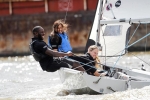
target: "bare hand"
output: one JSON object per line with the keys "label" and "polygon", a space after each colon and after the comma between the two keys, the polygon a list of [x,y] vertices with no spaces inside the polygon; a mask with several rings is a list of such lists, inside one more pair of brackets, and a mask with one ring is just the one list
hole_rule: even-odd
{"label": "bare hand", "polygon": [[72,52],[68,52],[67,55],[68,56],[73,56],[73,53]]}

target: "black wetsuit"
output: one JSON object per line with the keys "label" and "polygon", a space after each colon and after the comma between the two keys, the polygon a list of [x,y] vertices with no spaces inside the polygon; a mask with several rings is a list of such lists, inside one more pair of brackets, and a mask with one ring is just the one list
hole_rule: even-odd
{"label": "black wetsuit", "polygon": [[91,57],[89,53],[84,54],[86,55],[80,56],[71,56],[68,58],[74,59],[74,60],[79,62],[87,72],[88,74],[92,74],[92,76],[97,69],[95,67],[95,62],[93,58]]}
{"label": "black wetsuit", "polygon": [[69,60],[64,58],[60,59],[58,59],[56,58],[55,60],[53,56],[48,56],[50,55],[45,54],[45,52],[48,48],[52,49],[42,40],[40,40],[36,38],[32,38],[32,42],[35,41],[32,46],[33,46],[34,51],[38,54],[41,54],[45,56],[43,58],[39,60],[40,65],[44,71],[45,70],[51,72],[53,72],[59,69],[61,68],[59,67],[64,67],[69,68],[69,67],[68,63],[69,64],[73,66],[73,62]]}

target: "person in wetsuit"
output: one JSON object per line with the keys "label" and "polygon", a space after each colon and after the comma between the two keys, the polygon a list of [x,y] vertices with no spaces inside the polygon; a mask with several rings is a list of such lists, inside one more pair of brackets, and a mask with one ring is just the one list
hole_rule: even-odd
{"label": "person in wetsuit", "polygon": [[51,34],[50,35],[48,38],[48,45],[50,45],[54,51],[55,50],[56,50],[60,52],[66,52],[64,53],[68,52],[71,52],[72,50],[71,44],[70,44],[67,33],[66,34],[67,30],[68,24],[63,21],[65,20],[58,19],[60,20],[56,20],[53,25]]}
{"label": "person in wetsuit", "polygon": [[[64,56],[70,56],[74,54],[72,53],[64,53],[55,51],[43,41],[45,34],[44,29],[40,26],[35,26],[32,30],[33,35],[34,37],[32,38],[32,42],[31,42],[29,47],[30,47],[31,54],[32,54],[36,61],[38,61],[40,65],[44,71],[53,72],[61,68],[62,67],[70,68],[69,65],[73,66],[72,67],[72,68],[82,71],[84,71],[84,68],[80,67],[79,68],[80,64],[79,63],[71,60],[66,59]],[[59,58],[60,57],[62,58]]]}
{"label": "person in wetsuit", "polygon": [[68,57],[74,60],[79,62],[87,72],[89,74],[94,75],[94,72],[98,70],[96,69],[100,70],[98,71],[102,77],[103,76],[104,76],[108,73],[104,73],[104,71],[102,67],[101,65],[100,67],[100,59],[98,57],[98,51],[99,51],[97,46],[96,45],[93,45],[89,46],[87,53],[83,55],[79,56],[70,56]]}

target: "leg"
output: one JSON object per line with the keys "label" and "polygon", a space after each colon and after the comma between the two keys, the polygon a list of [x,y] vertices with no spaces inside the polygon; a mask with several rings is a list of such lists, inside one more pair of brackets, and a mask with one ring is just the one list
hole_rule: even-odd
{"label": "leg", "polygon": [[64,63],[67,63],[73,67],[72,69],[75,69],[81,71],[85,71],[85,69],[79,64],[81,63],[76,62],[76,61],[64,58],[60,61],[66,62]]}
{"label": "leg", "polygon": [[56,60],[52,62],[50,66],[47,67],[46,71],[50,72],[54,72],[58,70],[62,67],[69,68],[69,65],[66,63],[59,60]]}

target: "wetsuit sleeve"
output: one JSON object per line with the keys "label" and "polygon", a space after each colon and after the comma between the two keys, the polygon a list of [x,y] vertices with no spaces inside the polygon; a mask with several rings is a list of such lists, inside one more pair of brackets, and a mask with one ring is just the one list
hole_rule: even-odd
{"label": "wetsuit sleeve", "polygon": [[47,47],[46,43],[42,42],[37,42],[39,43],[35,43],[34,46],[35,50],[37,53],[41,53],[41,51],[44,55],[46,50],[47,50],[48,46]]}
{"label": "wetsuit sleeve", "polygon": [[95,65],[92,65],[92,62],[88,57],[84,56],[70,56],[68,57],[80,63],[84,68],[87,72],[88,73],[93,75],[97,69],[93,66]]}

